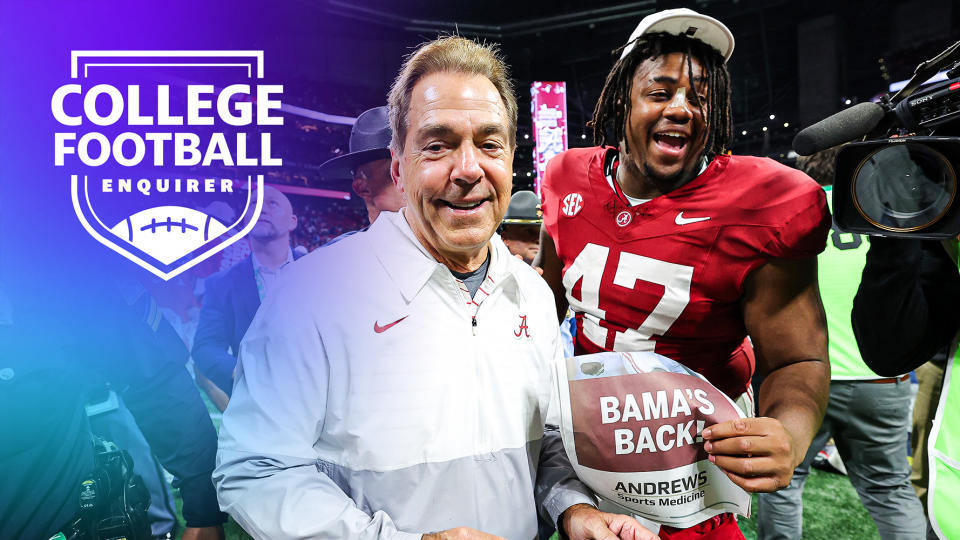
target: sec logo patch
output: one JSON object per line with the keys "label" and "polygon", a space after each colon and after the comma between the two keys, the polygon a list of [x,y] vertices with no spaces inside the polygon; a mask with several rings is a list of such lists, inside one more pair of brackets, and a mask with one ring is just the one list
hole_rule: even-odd
{"label": "sec logo patch", "polygon": [[577,193],[570,193],[563,198],[561,209],[561,213],[567,217],[573,217],[581,211],[583,207],[583,198],[581,194]]}

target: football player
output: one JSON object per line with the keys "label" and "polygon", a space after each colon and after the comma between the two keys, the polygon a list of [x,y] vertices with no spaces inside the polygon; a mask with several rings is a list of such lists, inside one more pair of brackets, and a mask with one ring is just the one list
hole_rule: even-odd
{"label": "football player", "polygon": [[[569,150],[550,160],[543,186],[543,226],[539,263],[555,295],[560,316],[569,305],[577,313],[577,354],[605,351],[656,351],[697,371],[753,415],[750,382],[755,368],[767,376],[759,391],[759,416],[710,426],[702,432],[709,459],[726,472],[732,481],[751,493],[785,488],[819,426],[828,397],[827,333],[816,280],[816,255],[823,250],[830,222],[822,189],[806,175],[768,159],[730,155],[725,151],[731,132],[729,75],[726,64],[734,46],[731,32],[717,20],[683,8],[651,14],[639,24],[607,78],[593,118],[597,147]],[[660,538],[743,538],[732,514],[722,514],[684,531],[663,526]]]}

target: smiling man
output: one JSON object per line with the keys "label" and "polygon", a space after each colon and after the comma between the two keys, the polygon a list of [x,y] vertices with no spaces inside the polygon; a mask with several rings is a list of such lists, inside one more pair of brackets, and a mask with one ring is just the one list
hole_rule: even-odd
{"label": "smiling man", "polygon": [[383,212],[370,228],[309,254],[288,269],[257,315],[242,344],[233,397],[223,419],[215,480],[221,506],[257,538],[349,538],[423,540],[536,538],[539,518],[561,526],[572,539],[639,540],[655,537],[630,517],[600,512],[587,488],[574,476],[556,430],[544,430],[551,398],[553,365],[562,355],[551,293],[537,272],[512,255],[494,234],[510,198],[517,110],[506,68],[495,48],[450,36],[424,45],[408,58],[390,93],[392,176],[408,204],[400,213]]}
{"label": "smiling man", "polygon": [[[727,155],[726,147],[731,131],[729,75],[726,64],[734,45],[732,33],[718,21],[685,8],[654,13],[640,22],[608,76],[593,118],[598,147],[570,150],[550,161],[544,182],[544,221],[539,262],[554,293],[561,317],[569,306],[577,313],[577,354],[605,351],[654,351],[695,369],[752,415],[750,381],[756,367],[767,376],[759,392],[759,417],[710,426],[702,432],[710,459],[746,491],[772,491],[786,486],[818,428],[827,400],[829,379],[825,322],[816,282],[816,255],[823,250],[830,223],[822,190],[806,175],[767,159]],[[685,531],[662,527],[661,538],[742,538],[733,516],[724,513]]]}

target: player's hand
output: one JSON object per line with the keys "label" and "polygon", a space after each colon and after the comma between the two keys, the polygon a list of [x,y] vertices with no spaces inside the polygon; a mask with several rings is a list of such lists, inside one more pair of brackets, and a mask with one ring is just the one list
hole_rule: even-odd
{"label": "player's hand", "polygon": [[186,527],[181,537],[184,540],[225,540],[225,534],[222,526],[214,526],[210,527]]}
{"label": "player's hand", "polygon": [[506,540],[501,537],[482,532],[477,530],[466,527],[459,527],[434,533],[422,535],[422,540]]}
{"label": "player's hand", "polygon": [[[532,264],[530,266],[536,271],[537,271],[540,276],[543,276],[543,268]],[[526,262],[520,254],[515,254],[514,256],[522,261]]]}
{"label": "player's hand", "polygon": [[564,530],[571,540],[660,540],[656,535],[644,527],[631,516],[603,512],[588,504],[577,504],[564,511],[561,519]]}
{"label": "player's hand", "polygon": [[779,420],[767,417],[738,419],[714,425],[703,430],[704,448],[708,452],[710,461],[717,465],[736,484],[748,492],[771,492],[787,487],[792,477],[793,471],[799,461],[796,455],[796,444]]}

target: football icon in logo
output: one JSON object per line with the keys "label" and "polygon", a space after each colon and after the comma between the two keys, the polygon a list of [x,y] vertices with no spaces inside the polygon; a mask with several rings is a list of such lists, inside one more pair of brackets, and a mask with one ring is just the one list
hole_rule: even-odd
{"label": "football icon in logo", "polygon": [[[194,196],[180,198],[184,203],[178,204],[169,197],[162,202],[158,200],[151,206],[141,197],[109,200],[96,190],[91,190],[87,176],[70,175],[73,206],[82,226],[100,243],[162,279],[168,280],[221,251],[228,246],[242,239],[257,224],[263,205],[262,195],[265,186],[263,175],[249,176],[235,197],[230,198],[229,193],[217,194],[205,201]],[[91,191],[100,198],[91,197]]]}
{"label": "football icon in logo", "polygon": [[114,234],[165,264],[169,264],[199,248],[209,241],[229,230],[215,218],[197,210],[179,206],[160,206],[140,211],[119,222],[110,229]]}

